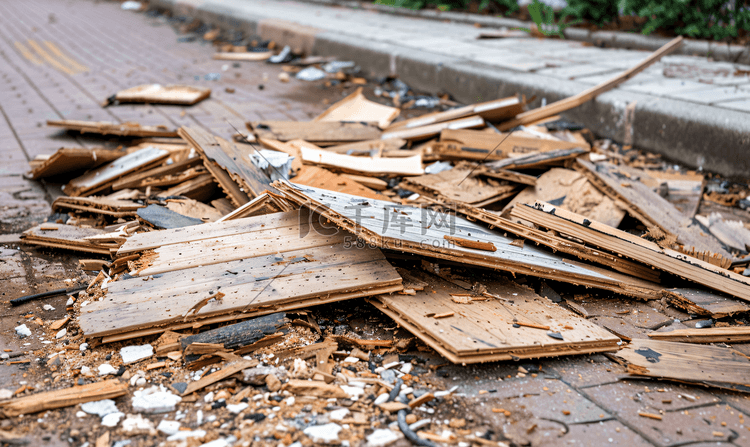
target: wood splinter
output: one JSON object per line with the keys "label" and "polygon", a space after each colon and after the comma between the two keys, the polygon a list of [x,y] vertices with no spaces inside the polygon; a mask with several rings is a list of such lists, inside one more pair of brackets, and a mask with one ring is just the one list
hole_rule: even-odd
{"label": "wood splinter", "polygon": [[498,250],[492,242],[485,242],[470,240],[454,236],[444,235],[443,239],[453,242],[459,246],[466,248],[470,248],[480,250],[481,250],[494,252]]}

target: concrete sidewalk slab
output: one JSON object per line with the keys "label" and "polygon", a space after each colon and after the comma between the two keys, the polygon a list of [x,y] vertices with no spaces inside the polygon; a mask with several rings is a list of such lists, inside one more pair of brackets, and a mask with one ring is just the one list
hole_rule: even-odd
{"label": "concrete sidewalk slab", "polygon": [[[368,76],[395,75],[414,88],[432,93],[449,93],[461,102],[471,103],[519,93],[537,97],[535,108],[544,100],[548,103],[573,95],[645,58],[648,52],[611,48],[600,48],[569,40],[520,38],[476,40],[477,29],[469,24],[437,21],[291,1],[259,0],[152,0],[152,5],[173,10],[176,14],[193,16],[220,27],[237,29],[301,49],[310,54],[332,56],[356,61]],[[568,118],[582,123],[600,135],[622,141],[626,129],[632,129],[634,146],[655,152],[692,167],[699,167],[728,176],[746,176],[750,169],[750,161],[742,150],[750,146],[750,114],[739,104],[747,98],[747,91],[732,86],[750,84],[750,78],[741,74],[750,67],[685,55],[671,55],[627,83],[564,115]],[[633,120],[626,120],[626,106],[636,103]]]}

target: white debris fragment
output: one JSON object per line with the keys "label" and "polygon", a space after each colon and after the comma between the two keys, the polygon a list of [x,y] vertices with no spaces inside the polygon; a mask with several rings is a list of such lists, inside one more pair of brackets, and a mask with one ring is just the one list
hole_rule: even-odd
{"label": "white debris fragment", "polygon": [[348,357],[347,357],[342,361],[345,363],[357,363],[361,360],[359,358],[350,356]]}
{"label": "white debris fragment", "polygon": [[204,402],[209,403],[213,402],[214,400],[214,393],[215,392],[211,391],[204,396]]}
{"label": "white debris fragment", "polygon": [[117,426],[120,420],[125,414],[121,412],[112,413],[102,417],[101,425],[109,427],[113,427]]}
{"label": "white debris fragment", "polygon": [[127,0],[121,4],[121,9],[124,10],[133,10],[137,11],[141,9],[143,7],[142,6],[141,2],[132,0]]}
{"label": "white debris fragment", "polygon": [[329,423],[327,424],[310,426],[304,429],[303,433],[310,438],[313,442],[330,443],[338,440],[339,431],[343,430],[341,426],[335,423]]}
{"label": "white debris fragment", "polygon": [[226,405],[227,410],[231,412],[231,413],[238,414],[249,406],[247,403],[241,402],[243,403],[235,404],[230,404]]}
{"label": "white debris fragment", "polygon": [[431,419],[425,418],[413,423],[409,425],[409,427],[412,431],[416,431],[430,424],[431,423]]}
{"label": "white debris fragment", "polygon": [[65,327],[57,332],[55,337],[56,339],[60,339],[64,337],[67,333],[67,329]]}
{"label": "white debris fragment", "polygon": [[178,432],[181,425],[181,423],[177,421],[161,420],[157,427],[157,430],[169,436],[173,435]]}
{"label": "white debris fragment", "polygon": [[94,401],[81,404],[81,408],[84,412],[102,417],[112,413],[116,413],[120,411],[116,406],[114,400],[110,399],[103,399],[105,400]]}
{"label": "white debris fragment", "polygon": [[126,432],[137,432],[150,431],[154,429],[154,425],[149,419],[145,418],[140,415],[135,415],[129,414],[122,424],[122,429]]}
{"label": "white debris fragment", "polygon": [[15,331],[20,338],[24,338],[30,336],[31,336],[31,332],[29,328],[24,324],[15,327]]}
{"label": "white debris fragment", "polygon": [[200,445],[200,447],[228,447],[233,445],[237,440],[237,438],[233,436],[229,436],[225,438],[220,438]]}
{"label": "white debris fragment", "polygon": [[367,443],[367,447],[383,447],[391,444],[404,437],[400,432],[397,433],[389,429],[376,429],[374,432],[366,437]]}
{"label": "white debris fragment", "polygon": [[180,397],[175,395],[162,386],[153,386],[147,389],[134,391],[132,401],[132,406],[135,411],[146,413],[161,413],[174,411],[175,405],[181,401]]}
{"label": "white debris fragment", "polygon": [[54,311],[55,309],[54,307],[48,304],[44,304],[46,305],[43,305],[43,309],[49,311]]}
{"label": "white debris fragment", "polygon": [[5,400],[12,398],[14,393],[13,392],[12,390],[4,389],[0,389],[0,401]]}
{"label": "white debris fragment", "polygon": [[167,438],[167,441],[181,441],[185,440],[189,438],[203,438],[206,434],[206,430],[194,430],[192,431],[179,431],[175,434],[171,435]]}
{"label": "white debris fragment", "polygon": [[86,415],[88,414],[80,410],[76,412],[76,417],[81,418],[88,416]]}
{"label": "white debris fragment", "polygon": [[4,353],[0,354],[0,359],[5,360],[9,359],[10,357],[11,356],[7,353]]}
{"label": "white debris fragment", "polygon": [[109,364],[105,363],[106,364],[103,364],[98,367],[99,375],[99,376],[103,376],[107,375],[114,374],[118,371],[117,370]]}
{"label": "white debris fragment", "polygon": [[412,370],[413,366],[411,363],[405,363],[400,369],[401,372],[405,374],[409,374]]}
{"label": "white debris fragment", "polygon": [[388,401],[389,396],[387,393],[383,393],[376,398],[374,402],[374,405],[379,405]]}
{"label": "white debris fragment", "polygon": [[128,364],[136,362],[143,359],[148,358],[152,356],[154,352],[153,347],[149,344],[143,345],[127,346],[120,349],[120,353],[122,360],[124,364]]}
{"label": "white debris fragment", "polygon": [[349,413],[349,410],[345,408],[341,408],[343,409],[339,409],[331,411],[328,415],[329,420],[336,421],[340,421],[344,419]]}
{"label": "white debris fragment", "polygon": [[450,389],[451,390],[443,391],[438,391],[434,393],[435,398],[440,397],[444,397],[449,395],[456,391],[458,388],[458,386],[455,386]]}
{"label": "white debris fragment", "polygon": [[74,297],[69,297],[69,298],[66,303],[66,307],[69,307],[73,305],[75,301],[73,298]]}
{"label": "white debris fragment", "polygon": [[351,399],[355,400],[360,396],[364,394],[364,390],[362,388],[354,386],[342,385],[341,384],[340,388],[349,395]]}
{"label": "white debris fragment", "polygon": [[89,344],[84,342],[79,346],[79,350],[83,352],[84,351],[89,347]]}

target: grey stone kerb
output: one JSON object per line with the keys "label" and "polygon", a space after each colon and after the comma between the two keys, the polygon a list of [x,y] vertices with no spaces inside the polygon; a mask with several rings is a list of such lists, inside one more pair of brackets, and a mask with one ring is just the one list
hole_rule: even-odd
{"label": "grey stone kerb", "polygon": [[[554,78],[536,73],[520,72],[448,55],[443,55],[353,36],[338,31],[324,30],[265,16],[262,8],[249,8],[247,3],[237,0],[151,0],[151,6],[172,10],[175,14],[191,16],[219,27],[235,29],[290,45],[309,54],[331,56],[355,61],[368,76],[395,75],[414,88],[431,93],[448,93],[461,102],[470,103],[519,94],[537,98],[531,106],[539,106],[542,97],[549,103],[585,90],[590,85],[575,81]],[[732,177],[750,177],[750,159],[747,155],[750,144],[750,113],[623,90],[614,90],[564,114],[567,118],[584,124],[597,134],[620,142],[627,141],[625,133],[631,132],[630,140],[637,147],[658,153],[683,164]],[[634,113],[626,113],[626,107],[634,102]]]}

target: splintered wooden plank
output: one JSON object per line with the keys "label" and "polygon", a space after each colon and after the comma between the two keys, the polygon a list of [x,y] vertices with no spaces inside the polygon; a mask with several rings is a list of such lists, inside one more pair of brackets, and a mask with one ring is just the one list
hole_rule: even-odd
{"label": "splintered wooden plank", "polygon": [[[501,234],[457,216],[440,212],[358,197],[279,181],[273,184],[286,195],[289,200],[315,210],[335,224],[353,233],[364,241],[374,246],[451,260],[462,263],[546,278],[609,290],[627,295],[650,299],[659,297],[659,287],[652,283],[567,259],[528,245],[520,247],[515,245],[515,239]],[[447,235],[468,240],[491,243],[498,249],[493,252],[462,247],[443,238]]]}
{"label": "splintered wooden plank", "polygon": [[91,383],[80,386],[75,386],[63,389],[34,394],[14,399],[0,403],[0,414],[7,418],[49,410],[71,406],[87,402],[120,397],[127,393],[128,383],[114,379]]}
{"label": "splintered wooden plank", "polygon": [[110,249],[118,247],[105,244],[101,244],[85,239],[88,237],[102,235],[107,231],[91,228],[83,228],[70,225],[46,223],[34,227],[24,232],[21,236],[22,241],[27,244],[53,248],[58,248],[91,253],[109,255]]}
{"label": "splintered wooden plank", "polygon": [[637,179],[633,178],[616,166],[608,163],[600,163],[594,164],[578,158],[577,163],[579,168],[602,192],[625,206],[629,214],[640,220],[648,227],[655,227],[667,234],[677,238],[677,242],[685,246],[687,250],[694,248],[695,250],[718,254],[731,260],[733,256],[722,248],[718,241],[709,234],[703,233],[699,225],[678,210],[669,202]]}
{"label": "splintered wooden plank", "polygon": [[268,121],[247,123],[258,138],[271,139],[282,141],[288,141],[296,139],[300,139],[314,143],[321,142],[348,142],[381,138],[381,132],[377,127],[362,123],[325,122]]}
{"label": "splintered wooden plank", "polygon": [[247,203],[216,220],[216,222],[222,222],[224,221],[275,213],[290,211],[295,208],[281,196],[267,192],[264,193]]}
{"label": "splintered wooden plank", "polygon": [[451,169],[434,174],[430,174],[416,177],[405,178],[400,186],[405,189],[424,195],[439,195],[449,200],[453,200],[471,204],[481,203],[486,204],[498,201],[515,194],[517,186],[505,184],[492,180],[488,181],[472,176],[475,165],[461,162]]}
{"label": "splintered wooden plank", "polygon": [[663,292],[668,301],[673,305],[683,309],[689,313],[703,315],[709,315],[715,318],[721,318],[736,314],[750,311],[750,304],[726,296],[712,291],[697,289],[676,288],[674,289],[668,289]]}
{"label": "splintered wooden plank", "polygon": [[387,200],[387,197],[368,188],[352,178],[334,173],[325,169],[314,166],[304,166],[294,178],[295,183],[316,187],[327,190],[349,194],[357,196],[382,200]]}
{"label": "splintered wooden plank", "polygon": [[[158,167],[142,172],[135,173],[124,177],[120,179],[112,185],[113,190],[117,190],[129,188],[139,188],[154,184],[147,181],[151,178],[176,174],[202,164],[201,157],[195,157],[189,158],[170,164]],[[184,178],[171,184],[181,183],[200,174],[198,172],[195,176],[188,178]],[[163,181],[159,186],[164,186],[166,185]]]}
{"label": "splintered wooden plank", "polygon": [[138,209],[144,207],[144,205],[128,200],[109,199],[104,197],[72,197],[60,196],[52,203],[52,210],[56,212],[63,210],[73,210],[97,214],[107,215],[117,218],[124,217],[135,216]]}
{"label": "splintered wooden plank", "polygon": [[666,44],[654,52],[645,59],[629,69],[597,85],[575,95],[517,115],[515,119],[502,123],[501,130],[511,129],[517,126],[532,123],[561,113],[581,105],[606,92],[612,89],[631,78],[662,58],[679,48],[682,43],[683,37],[679,36]]}
{"label": "splintered wooden plank", "polygon": [[159,282],[126,280],[121,284],[110,283],[104,300],[92,303],[81,310],[79,325],[88,338],[121,333],[132,333],[141,329],[164,328],[189,322],[212,321],[215,317],[231,319],[243,318],[243,314],[258,315],[360,296],[401,290],[401,278],[378,249],[345,248],[343,243],[320,246],[310,246],[287,252],[276,250],[270,254],[204,267],[165,273],[152,280]]}
{"label": "splintered wooden plank", "polygon": [[655,243],[603,224],[587,219],[583,216],[541,202],[531,206],[525,205],[514,208],[513,215],[545,228],[570,235],[596,247],[632,259],[673,274],[688,280],[739,298],[750,301],[750,278],[741,275],[671,249],[661,247]]}
{"label": "splintered wooden plank", "polygon": [[568,149],[581,147],[581,144],[553,139],[533,138],[505,133],[491,133],[483,131],[469,130],[454,130],[449,129],[441,131],[440,141],[431,145],[425,155],[431,159],[450,160],[460,160],[493,161],[533,153]]}
{"label": "splintered wooden plank", "polygon": [[273,51],[266,51],[262,52],[218,52],[213,54],[212,58],[216,60],[244,61],[248,62],[252,62],[263,61],[268,59],[273,55]]}
{"label": "splintered wooden plank", "polygon": [[479,173],[486,172],[488,176],[493,172],[500,170],[515,169],[530,169],[550,166],[559,164],[564,161],[573,159],[589,151],[581,147],[574,147],[567,149],[557,149],[544,152],[536,152],[516,157],[512,157],[486,163],[478,171]]}
{"label": "splintered wooden plank", "polygon": [[149,147],[126,155],[86,173],[63,186],[63,191],[70,196],[75,196],[90,195],[107,188],[118,179],[137,170],[146,169],[151,166],[162,161],[169,156],[169,152],[165,150]]}
{"label": "splintered wooden plank", "polygon": [[395,123],[387,130],[402,129],[409,129],[431,125],[437,123],[448,121],[473,115],[477,115],[489,121],[498,121],[511,118],[523,111],[525,103],[517,97],[509,97],[455,108],[447,111],[431,113]]}
{"label": "splintered wooden plank", "polygon": [[124,151],[98,148],[89,149],[85,148],[60,148],[56,152],[36,166],[32,168],[29,177],[35,179],[46,178],[62,174],[77,172],[92,168],[117,159],[127,154]]}
{"label": "splintered wooden plank", "polygon": [[252,197],[256,197],[269,188],[270,179],[261,169],[257,167],[251,159],[249,151],[240,149],[236,144],[216,136],[196,127],[182,127],[179,131],[180,136],[190,143],[202,157],[205,165],[237,206],[247,203]]}
{"label": "splintered wooden plank", "polygon": [[401,113],[399,108],[383,105],[366,99],[362,92],[361,86],[357,90],[340,101],[334,104],[312,121],[317,122],[351,122],[376,123],[381,129],[386,127]]}
{"label": "splintered wooden plank", "polygon": [[619,208],[612,199],[604,195],[590,183],[586,177],[574,170],[559,168],[552,168],[538,177],[535,186],[526,188],[517,195],[503,209],[508,210],[520,204],[533,204],[537,201],[548,202],[567,210],[584,215],[588,218],[617,228],[625,215],[625,211]]}
{"label": "splintered wooden plank", "polygon": [[[484,209],[438,197],[436,202],[443,206],[466,216],[475,221],[483,222],[493,228],[506,232],[534,243],[546,246],[556,252],[564,253],[572,257],[600,264],[629,276],[653,283],[659,283],[660,272],[650,267],[601,250],[561,237],[550,232],[542,231],[512,220],[504,218],[498,214]],[[660,298],[657,284],[652,284],[650,298],[655,299]]]}
{"label": "splintered wooden plank", "polygon": [[485,125],[484,119],[479,116],[472,116],[468,117],[411,128],[401,127],[384,132],[380,138],[387,139],[398,138],[408,140],[421,140],[436,136],[446,129],[467,129],[481,127]]}
{"label": "splintered wooden plank", "polygon": [[714,328],[688,329],[682,329],[666,332],[653,332],[648,334],[651,339],[687,343],[722,343],[745,342],[750,341],[750,327],[718,327]]}
{"label": "splintered wooden plank", "polygon": [[300,147],[301,155],[303,162],[346,172],[371,176],[390,175],[398,176],[407,175],[423,175],[421,155],[402,158],[389,158],[358,156],[340,154],[328,151],[305,144]]}
{"label": "splintered wooden plank", "polygon": [[747,391],[750,383],[750,359],[732,349],[683,343],[643,339],[635,339],[615,354],[627,363],[628,372],[635,375],[688,382],[692,382]]}
{"label": "splintered wooden plank", "polygon": [[211,90],[206,88],[182,85],[171,85],[163,86],[159,84],[145,84],[117,92],[112,99],[119,102],[126,103],[142,103],[161,104],[192,105],[197,103],[210,96]]}
{"label": "splintered wooden plank", "polygon": [[174,137],[178,136],[176,130],[170,129],[163,125],[157,126],[145,126],[132,122],[120,123],[89,121],[74,120],[48,120],[46,125],[61,128],[71,131],[76,131],[82,133],[92,133],[104,135],[130,136],[133,137]]}
{"label": "splintered wooden plank", "polygon": [[165,246],[188,243],[195,243],[199,241],[269,230],[298,226],[303,223],[311,223],[309,211],[305,209],[304,210],[258,216],[250,218],[208,223],[198,226],[153,232],[138,233],[132,236],[117,252],[118,257]]}
{"label": "splintered wooden plank", "polygon": [[[538,295],[531,289],[508,280],[499,280],[485,284],[488,294],[476,296],[477,300],[464,303],[457,302],[451,295],[465,295],[467,291],[438,277],[420,274],[419,278],[428,284],[414,295],[375,296],[370,301],[379,309],[397,321],[426,343],[454,363],[470,363],[600,352],[617,350],[620,339],[592,322],[578,317],[569,311]],[[554,338],[547,332],[558,333],[562,339]],[[436,318],[441,315],[451,314],[444,318]]]}

